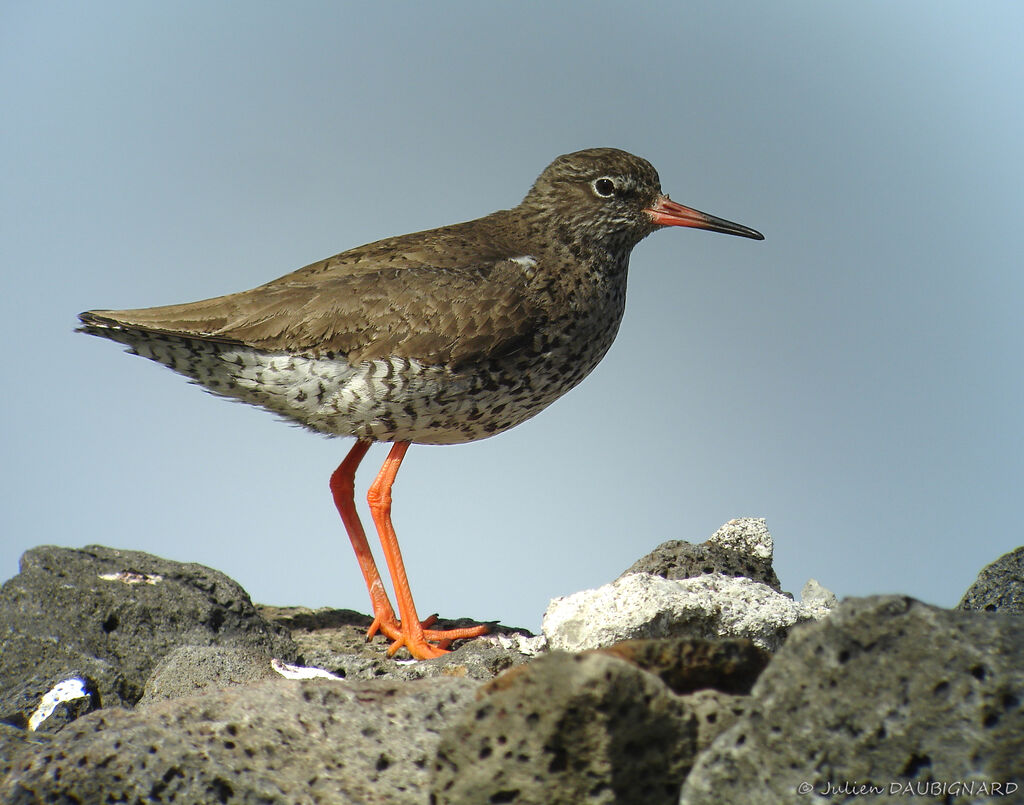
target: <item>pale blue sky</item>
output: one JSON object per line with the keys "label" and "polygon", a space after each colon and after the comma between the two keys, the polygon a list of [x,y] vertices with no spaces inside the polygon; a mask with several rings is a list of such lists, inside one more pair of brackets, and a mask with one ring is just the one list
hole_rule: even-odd
{"label": "pale blue sky", "polygon": [[[538,418],[494,439],[466,446],[412,448],[396,486],[395,518],[420,612],[493,619],[537,629],[548,598],[604,583],[664,539],[702,540],[732,516],[765,516],[776,540],[776,570],[789,591],[814,576],[841,596],[898,591],[952,606],[982,566],[1018,544],[1024,447],[1021,222],[1024,207],[1023,6],[1019,3],[584,3],[559,5],[472,3],[52,3],[0,2],[0,254],[4,270],[0,579],[15,574],[20,553],[33,545],[101,543],[211,565],[235,577],[260,602],[368,609],[366,594],[326,482],[350,445],[287,427],[265,413],[212,398],[162,368],[72,331],[79,310],[188,301],[251,287],[317,259],[377,238],[473,218],[517,203],[541,169],[559,153],[594,146],[622,147],[652,160],[673,199],[763,231],[764,243],[683,229],[658,232],[634,250],[625,322],[609,355],[586,382]],[[356,482],[364,490],[385,454],[378,446]]]}

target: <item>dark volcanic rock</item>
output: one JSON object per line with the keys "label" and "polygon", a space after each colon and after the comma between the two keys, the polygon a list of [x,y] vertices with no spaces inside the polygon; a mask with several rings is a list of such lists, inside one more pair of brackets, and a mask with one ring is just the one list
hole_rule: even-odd
{"label": "dark volcanic rock", "polygon": [[[302,665],[318,667],[344,679],[417,679],[441,676],[452,676],[488,680],[514,665],[524,662],[539,650],[530,644],[536,642],[528,630],[491,624],[491,633],[481,638],[454,642],[451,653],[435,659],[418,662],[399,662],[385,655],[390,640],[380,634],[368,642],[365,634],[372,622],[372,617],[352,611],[325,608],[316,610],[300,607],[277,607],[257,605],[258,610],[268,620],[289,630],[298,648]],[[447,629],[476,624],[468,619],[453,620],[439,619],[435,628]],[[397,657],[408,656],[403,648]]]}
{"label": "dark volcanic rock", "polygon": [[772,566],[773,541],[762,518],[740,518],[727,523],[705,542],[696,544],[680,540],[673,540],[662,543],[623,572],[620,577],[633,573],[648,573],[670,579],[685,579],[713,573],[736,577],[745,577],[765,584],[778,592],[782,592],[781,584]]}
{"label": "dark volcanic rock", "polygon": [[149,705],[161,700],[198,695],[206,691],[254,683],[265,679],[280,678],[271,665],[271,657],[266,653],[220,646],[183,646],[173,650],[160,661],[147,681],[144,694],[138,705]]}
{"label": "dark volcanic rock", "polygon": [[[847,600],[824,621],[797,627],[753,687],[748,711],[701,755],[683,787],[681,803],[766,803],[803,801],[797,786],[810,783],[816,792],[856,784],[888,786],[962,781],[1021,782],[1024,772],[1024,620],[1011,616],[943,610],[898,595]],[[934,800],[963,805],[981,800],[962,789]],[[847,801],[840,794],[831,801]]]}
{"label": "dark volcanic rock", "polygon": [[[127,678],[113,662],[96,658],[47,636],[35,636],[9,631],[3,636],[0,654],[0,721],[24,727],[43,696],[61,681],[72,677],[84,679],[94,695],[94,707],[130,705],[138,695],[137,684]],[[43,728],[50,729],[51,725],[44,723]]]}
{"label": "dark volcanic rock", "polygon": [[[4,642],[0,658],[0,712],[7,723],[26,724],[45,692],[58,682],[73,677],[83,678],[91,692],[88,708],[135,704],[152,669],[170,650],[183,645],[216,645],[246,648],[290,660],[297,652],[284,630],[266,623],[256,612],[244,590],[225,575],[200,565],[174,562],[143,553],[92,546],[79,550],[45,546],[26,551],[21,560],[21,572],[0,588],[0,636]],[[56,724],[81,712],[81,703],[55,710]]]}
{"label": "dark volcanic rock", "polygon": [[54,679],[46,685],[38,685],[39,676],[35,676],[27,683],[8,691],[4,691],[3,701],[8,710],[3,719],[4,723],[35,732],[57,732],[67,724],[81,716],[100,708],[100,698],[95,681],[84,674],[74,673]]}
{"label": "dark volcanic rock", "polygon": [[479,683],[466,679],[437,679],[414,682],[341,682],[321,680],[299,682],[281,679],[194,697],[163,701],[135,711],[112,709],[92,713],[71,724],[36,751],[23,753],[0,788],[0,801],[14,804],[44,802],[155,802],[251,804],[262,803],[385,803],[389,805],[426,804],[428,776],[441,728],[467,705]]}
{"label": "dark volcanic rock", "polygon": [[964,610],[979,610],[1019,615],[1024,614],[1024,546],[1021,546],[997,559],[982,570],[976,580],[966,592],[957,607]]}
{"label": "dark volcanic rock", "polygon": [[0,629],[7,633],[40,636],[117,664],[129,679],[144,682],[155,663],[173,647],[184,645],[229,645],[250,647],[287,658],[295,657],[295,647],[283,630],[273,628],[259,616],[242,587],[223,574],[198,564],[175,562],[140,552],[122,551],[92,545],[80,550],[44,546],[27,551],[21,559],[19,574],[6,582],[0,590]]}
{"label": "dark volcanic rock", "polygon": [[679,785],[692,762],[696,743],[696,720],[681,697],[674,695],[658,678],[617,657],[595,652],[582,655],[555,653],[514,669],[486,685],[478,699],[442,734],[431,788],[432,804],[467,805],[482,803],[534,803],[575,805],[603,803],[656,805],[676,802]]}
{"label": "dark volcanic rock", "polygon": [[16,761],[23,753],[39,751],[49,743],[53,736],[46,732],[31,732],[25,729],[12,726],[5,723],[0,723],[0,786]]}
{"label": "dark volcanic rock", "polygon": [[657,640],[638,640],[624,641],[598,651],[622,658],[657,676],[677,694],[684,694],[707,688],[729,693],[748,693],[759,675],[768,664],[771,654],[748,640],[740,639],[707,640],[695,638],[672,638]]}
{"label": "dark volcanic rock", "polygon": [[774,571],[771,561],[749,556],[709,543],[695,544],[680,540],[672,540],[661,544],[650,553],[636,562],[620,575],[644,572],[670,579],[684,579],[712,573],[719,573],[730,576],[748,578],[765,584],[781,593],[781,583]]}
{"label": "dark volcanic rock", "polygon": [[698,733],[697,738],[697,752],[704,752],[718,736],[738,721],[746,713],[750,696],[731,694],[712,689],[703,689],[689,694],[684,697],[687,703],[696,716]]}

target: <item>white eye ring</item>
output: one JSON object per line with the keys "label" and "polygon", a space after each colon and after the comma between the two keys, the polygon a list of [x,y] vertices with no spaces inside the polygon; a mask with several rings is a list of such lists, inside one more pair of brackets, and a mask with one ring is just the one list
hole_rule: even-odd
{"label": "white eye ring", "polygon": [[597,179],[592,183],[592,187],[596,195],[603,198],[609,198],[615,194],[615,184],[613,180],[607,177],[602,177]]}

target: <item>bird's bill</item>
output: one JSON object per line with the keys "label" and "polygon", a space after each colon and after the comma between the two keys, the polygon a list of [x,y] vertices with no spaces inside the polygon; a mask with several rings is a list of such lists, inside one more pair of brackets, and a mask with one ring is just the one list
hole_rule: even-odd
{"label": "bird's bill", "polygon": [[657,225],[664,226],[682,226],[702,229],[760,240],[765,239],[761,233],[751,228],[686,207],[671,200],[668,196],[661,195],[646,211]]}

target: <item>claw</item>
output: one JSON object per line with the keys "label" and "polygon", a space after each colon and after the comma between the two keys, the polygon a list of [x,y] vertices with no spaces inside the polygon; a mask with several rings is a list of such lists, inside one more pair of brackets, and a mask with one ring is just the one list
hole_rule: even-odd
{"label": "claw", "polygon": [[400,622],[394,619],[386,620],[379,617],[375,619],[367,634],[367,640],[379,632],[389,638],[392,642],[387,651],[387,656],[392,656],[404,645],[415,660],[430,659],[449,653],[452,642],[459,639],[469,639],[486,634],[489,630],[489,625],[482,625],[444,630],[437,630],[426,628],[437,621],[437,615],[432,615],[420,623],[420,629],[404,630]]}

